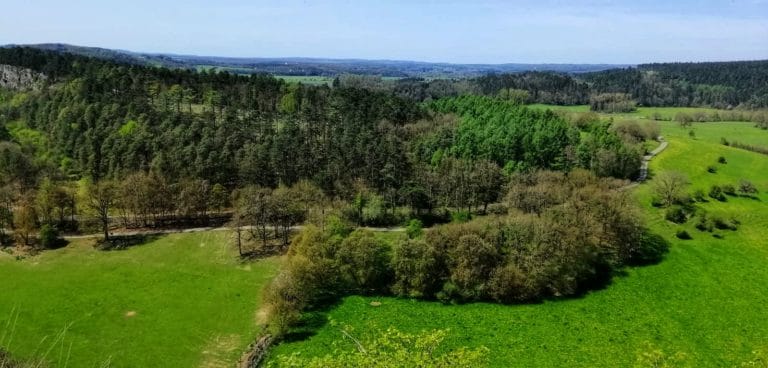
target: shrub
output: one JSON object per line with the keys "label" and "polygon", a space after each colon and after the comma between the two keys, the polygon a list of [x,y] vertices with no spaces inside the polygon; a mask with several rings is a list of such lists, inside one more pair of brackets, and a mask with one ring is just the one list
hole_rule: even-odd
{"label": "shrub", "polygon": [[717,167],[711,165],[707,167],[707,172],[712,173],[716,173],[717,171]]}
{"label": "shrub", "polygon": [[411,297],[428,297],[434,294],[439,287],[440,271],[437,266],[440,255],[429,245],[422,239],[408,239],[401,242],[394,248],[391,267],[394,273],[394,280],[392,288],[392,292],[397,295]]}
{"label": "shrub", "polygon": [[464,223],[469,221],[472,217],[470,212],[465,210],[460,210],[452,213],[451,216],[452,222],[457,223]]}
{"label": "shrub", "polygon": [[367,293],[386,290],[390,272],[389,246],[383,241],[377,238],[371,231],[363,230],[356,230],[341,242],[335,255],[341,280],[347,287],[358,292]]}
{"label": "shrub", "polygon": [[62,239],[59,238],[59,234],[56,228],[47,224],[41,227],[39,235],[40,237],[40,245],[44,248],[49,249],[53,249],[59,247]]}
{"label": "shrub", "polygon": [[495,215],[506,215],[509,211],[509,210],[506,204],[502,203],[494,203],[489,205],[487,210],[488,214]]}
{"label": "shrub", "polygon": [[350,223],[340,217],[336,216],[329,216],[327,220],[325,226],[328,230],[330,234],[342,237],[346,237],[354,230],[354,226]]}
{"label": "shrub", "polygon": [[457,246],[450,252],[449,277],[450,281],[458,288],[458,296],[463,300],[479,300],[487,297],[488,280],[499,259],[498,250],[492,245],[479,236],[474,234],[468,234],[459,238]]}
{"label": "shrub", "polygon": [[758,193],[758,191],[755,185],[751,182],[745,179],[741,179],[739,183],[739,192],[743,194],[743,195],[750,196],[754,195]]}
{"label": "shrub", "polygon": [[717,185],[713,185],[710,189],[709,194],[708,192],[709,197],[710,197],[719,201],[726,201],[726,198],[721,187]]}
{"label": "shrub", "polygon": [[636,110],[636,102],[631,99],[631,95],[622,93],[603,93],[605,94],[594,95],[590,97],[590,111],[597,111],[609,113],[631,112]]}
{"label": "shrub", "polygon": [[375,331],[359,339],[355,338],[346,330],[342,330],[344,335],[355,341],[357,348],[353,349],[347,344],[334,344],[333,352],[324,356],[308,357],[297,354],[277,356],[277,366],[287,368],[347,367],[351,368],[374,367],[484,367],[488,366],[488,349],[484,347],[473,349],[463,347],[456,349],[448,349],[441,346],[448,332],[443,330],[424,331],[414,335],[405,333],[391,328],[385,331]]}
{"label": "shrub", "polygon": [[712,219],[712,220],[714,227],[721,230],[737,230],[737,226],[734,224],[730,222],[719,217],[716,217]]}
{"label": "shrub", "polygon": [[706,214],[701,214],[697,223],[696,224],[696,228],[701,231],[706,231],[710,232],[713,230],[713,226],[712,222],[708,217]]}
{"label": "shrub", "polygon": [[717,239],[722,239],[725,237],[722,234],[718,233],[713,233],[712,236]]}
{"label": "shrub", "polygon": [[688,240],[692,239],[691,235],[685,230],[678,230],[676,233],[676,237],[682,240]]}
{"label": "shrub", "polygon": [[660,262],[665,254],[669,251],[669,243],[662,237],[658,235],[646,232],[644,232],[638,247],[630,254],[629,263],[635,265],[641,265],[654,264]]}
{"label": "shrub", "polygon": [[724,193],[731,196],[736,196],[736,189],[734,185],[728,184],[726,184],[721,187],[723,192]]}
{"label": "shrub", "polygon": [[666,210],[665,219],[672,222],[679,224],[684,224],[687,220],[687,214],[685,210],[680,206],[674,206]]}
{"label": "shrub", "polygon": [[703,189],[696,189],[692,195],[692,198],[697,202],[706,202],[707,200],[706,198],[707,196]]}
{"label": "shrub", "polygon": [[725,138],[723,137],[722,136],[720,141],[721,143],[722,144],[726,146],[730,146],[730,142]]}
{"label": "shrub", "polygon": [[421,221],[417,219],[413,219],[408,222],[406,229],[406,233],[409,239],[419,238],[423,233],[423,225]]}
{"label": "shrub", "polygon": [[719,156],[717,162],[720,164],[727,164],[727,161],[725,157],[723,156]]}
{"label": "shrub", "polygon": [[499,266],[492,272],[489,284],[489,292],[491,297],[495,300],[502,303],[510,303],[535,300],[541,297],[542,283],[545,281],[540,277],[543,273],[529,272],[533,270],[524,270],[514,262],[508,261]]}

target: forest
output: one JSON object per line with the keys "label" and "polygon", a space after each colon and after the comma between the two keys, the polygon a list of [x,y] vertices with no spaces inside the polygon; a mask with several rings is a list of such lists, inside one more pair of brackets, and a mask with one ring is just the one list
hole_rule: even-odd
{"label": "forest", "polygon": [[[346,211],[349,219],[360,224],[383,225],[400,223],[405,220],[394,211],[405,206],[413,213],[435,215],[438,208],[483,209],[501,197],[505,175],[541,169],[570,170],[581,166],[602,175],[630,179],[636,174],[641,153],[637,141],[624,139],[615,128],[596,121],[577,127],[556,114],[528,109],[516,101],[481,96],[449,97],[423,104],[390,92],[342,86],[337,87],[290,84],[266,75],[239,76],[226,73],[195,72],[119,64],[92,58],[21,48],[0,50],[0,62],[29,68],[49,76],[42,88],[2,93],[0,116],[2,123],[2,182],[10,202],[57,202],[37,211],[51,225],[76,219],[74,197],[91,183],[95,192],[103,181],[109,206],[146,226],[159,220],[173,214],[194,219],[229,206],[232,192],[248,187],[270,188],[291,187],[302,181],[316,187],[328,198],[351,204],[362,201],[370,208]],[[138,206],[138,198],[150,198],[155,202]],[[47,200],[26,198],[48,196]],[[49,214],[57,207],[59,216]]]}

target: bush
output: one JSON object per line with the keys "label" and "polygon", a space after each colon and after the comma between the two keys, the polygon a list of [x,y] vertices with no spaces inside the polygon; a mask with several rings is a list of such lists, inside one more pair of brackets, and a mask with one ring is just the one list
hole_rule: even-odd
{"label": "bush", "polygon": [[633,265],[641,265],[654,264],[660,262],[669,250],[669,243],[662,237],[658,235],[645,232],[642,237],[641,241],[638,248],[634,249],[632,253],[630,254],[629,263]]}
{"label": "bush", "polygon": [[59,238],[58,230],[54,227],[47,224],[42,226],[39,233],[41,246],[46,249],[54,249],[60,247],[63,240]]}
{"label": "bush", "polygon": [[725,157],[723,156],[719,156],[717,162],[720,164],[727,164],[727,161]]}
{"label": "bush", "polygon": [[691,240],[692,238],[690,234],[685,230],[678,230],[676,233],[676,237],[682,240]]}
{"label": "bush", "polygon": [[712,234],[713,237],[717,239],[723,239],[724,237],[723,235],[718,233],[716,233]]}
{"label": "bush", "polygon": [[439,268],[437,267],[440,256],[435,250],[422,239],[409,239],[401,242],[394,248],[391,267],[394,273],[394,280],[392,288],[392,292],[398,295],[418,298],[431,296],[437,291],[441,274]]}
{"label": "bush", "polygon": [[458,289],[456,294],[463,300],[479,300],[487,298],[487,292],[488,282],[491,273],[494,269],[499,260],[498,250],[492,245],[479,236],[474,234],[469,234],[463,236],[458,239],[458,244],[450,253],[449,275],[450,282],[455,285]]}
{"label": "bush", "polygon": [[489,205],[487,210],[488,214],[495,215],[504,215],[508,214],[509,210],[506,204],[502,203],[494,203]]}
{"label": "bush", "polygon": [[708,192],[709,197],[710,197],[719,201],[726,201],[726,198],[721,187],[717,185],[713,185],[710,189],[709,194]]}
{"label": "bush", "polygon": [[750,196],[754,195],[758,193],[758,190],[754,184],[748,180],[742,179],[739,183],[739,192],[746,196]]}
{"label": "bush", "polygon": [[707,167],[707,172],[712,173],[716,173],[717,171],[717,167],[711,165]]}
{"label": "bush", "polygon": [[423,225],[421,221],[417,219],[413,219],[408,222],[406,229],[406,233],[409,239],[419,238],[423,233]]}
{"label": "bush", "polygon": [[721,230],[733,230],[733,231],[737,230],[737,226],[734,224],[723,219],[719,217],[716,217],[712,219],[712,220],[714,227]]}
{"label": "bush", "polygon": [[356,230],[341,242],[335,255],[341,280],[347,288],[364,294],[386,290],[390,277],[389,245],[376,237],[372,232],[365,230]]}
{"label": "bush", "polygon": [[684,224],[687,220],[687,214],[685,210],[680,206],[674,206],[666,210],[665,219],[672,222],[679,224]]}
{"label": "bush", "polygon": [[697,202],[707,202],[706,196],[707,197],[706,193],[701,189],[696,189],[692,195],[692,198]]}
{"label": "bush", "polygon": [[697,223],[696,224],[696,228],[701,231],[705,231],[710,232],[713,230],[713,226],[712,221],[708,218],[706,214],[701,214]]}
{"label": "bush", "polygon": [[457,223],[464,223],[470,221],[472,217],[470,212],[465,210],[460,210],[452,213],[451,216],[452,222]]}
{"label": "bush", "polygon": [[590,97],[590,110],[609,113],[615,113],[632,112],[636,110],[636,101],[632,100],[631,95],[622,93],[603,93],[605,94],[594,95]]}
{"label": "bush", "polygon": [[736,196],[736,189],[734,185],[728,184],[726,184],[721,187],[723,192],[724,193],[731,196]]}

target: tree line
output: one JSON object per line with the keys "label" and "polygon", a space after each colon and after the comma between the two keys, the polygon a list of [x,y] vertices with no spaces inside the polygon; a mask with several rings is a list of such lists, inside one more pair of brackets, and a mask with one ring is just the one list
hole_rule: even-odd
{"label": "tree line", "polygon": [[648,234],[630,193],[619,190],[624,182],[614,179],[601,179],[586,170],[575,170],[569,173],[546,171],[514,175],[498,214],[480,219],[440,226],[421,232],[412,232],[389,244],[373,233],[340,223],[324,228],[310,226],[299,234],[292,245],[282,271],[267,288],[266,299],[269,306],[271,327],[274,333],[285,334],[300,320],[303,312],[324,306],[343,296],[352,294],[375,295],[390,294],[398,296],[457,302],[488,301],[503,303],[529,302],[552,297],[572,296],[604,284],[619,270],[628,265],[657,262],[667,250],[667,245],[660,237]]}

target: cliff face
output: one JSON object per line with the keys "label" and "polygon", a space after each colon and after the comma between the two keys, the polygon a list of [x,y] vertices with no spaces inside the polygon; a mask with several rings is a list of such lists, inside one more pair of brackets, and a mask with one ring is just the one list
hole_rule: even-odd
{"label": "cliff face", "polygon": [[46,78],[46,76],[31,70],[14,66],[6,65],[0,65],[0,87],[15,90],[26,90],[39,88],[42,83]]}

